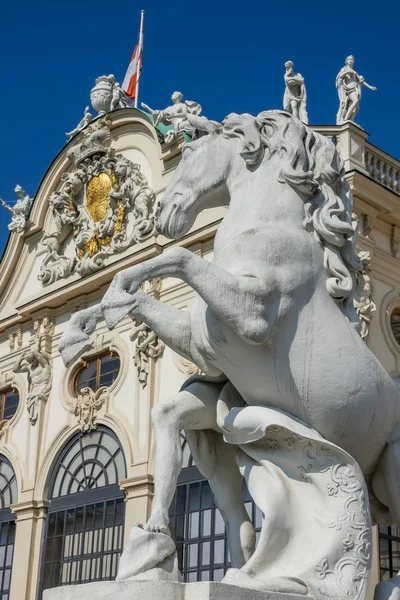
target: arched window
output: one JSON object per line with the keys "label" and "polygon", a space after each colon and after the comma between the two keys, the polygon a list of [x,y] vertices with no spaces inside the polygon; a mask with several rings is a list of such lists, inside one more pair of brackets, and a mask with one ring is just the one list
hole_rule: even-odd
{"label": "arched window", "polygon": [[115,579],[120,555],[123,548],[123,540],[125,509],[124,494],[119,487],[119,482],[126,477],[126,466],[122,449],[116,436],[107,427],[100,426],[94,432],[78,434],[66,447],[59,458],[49,485],[49,506],[42,564],[42,590],[65,585]]}
{"label": "arched window", "polygon": [[95,391],[102,387],[110,387],[117,377],[120,369],[120,357],[114,352],[107,352],[92,358],[88,360],[84,360],[83,363],[75,373],[72,380],[73,391],[77,394],[83,387],[88,387]]}
{"label": "arched window", "polygon": [[[176,493],[170,508],[170,523],[171,531],[176,543],[179,567],[186,582],[201,581],[218,581],[222,580],[227,570],[231,566],[224,521],[220,512],[216,506],[208,481],[203,477],[195,465],[185,436],[182,432],[181,439],[183,455],[183,468],[179,478]],[[255,528],[257,541],[262,524],[262,514],[252,500],[244,482],[243,487],[243,497],[246,509]]]}
{"label": "arched window", "polygon": [[0,391],[0,422],[4,420],[9,420],[13,417],[16,412],[18,408],[19,402],[19,394],[17,390],[11,387]]}
{"label": "arched window", "polygon": [[15,515],[11,512],[10,505],[17,503],[17,484],[14,471],[8,460],[4,457],[0,455],[0,596],[1,600],[9,600],[10,585],[14,550],[15,536]]}

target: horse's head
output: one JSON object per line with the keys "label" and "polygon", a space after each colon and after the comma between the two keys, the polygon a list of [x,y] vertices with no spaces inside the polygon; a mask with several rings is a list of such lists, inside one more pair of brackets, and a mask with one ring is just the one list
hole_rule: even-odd
{"label": "horse's head", "polygon": [[68,323],[60,340],[58,347],[64,363],[66,367],[70,366],[77,358],[92,347],[93,343],[89,336],[94,332],[98,322],[102,319],[103,315],[99,304],[96,306],[80,311],[72,315]]}

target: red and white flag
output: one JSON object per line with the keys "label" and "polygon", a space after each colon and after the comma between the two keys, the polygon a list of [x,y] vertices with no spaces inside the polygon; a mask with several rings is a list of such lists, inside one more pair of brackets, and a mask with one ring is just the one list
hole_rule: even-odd
{"label": "red and white flag", "polygon": [[132,55],[131,60],[122,85],[122,89],[127,97],[134,100],[134,106],[137,107],[139,82],[142,65],[143,45],[143,31],[144,11],[141,11],[141,19],[139,41],[134,50]]}

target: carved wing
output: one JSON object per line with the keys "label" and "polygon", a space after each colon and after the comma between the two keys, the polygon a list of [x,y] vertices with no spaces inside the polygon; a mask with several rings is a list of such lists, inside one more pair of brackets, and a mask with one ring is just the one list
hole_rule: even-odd
{"label": "carved wing", "polygon": [[185,101],[186,106],[187,105],[189,113],[190,113],[196,116],[200,115],[201,111],[202,111],[202,107],[199,103],[192,101]]}

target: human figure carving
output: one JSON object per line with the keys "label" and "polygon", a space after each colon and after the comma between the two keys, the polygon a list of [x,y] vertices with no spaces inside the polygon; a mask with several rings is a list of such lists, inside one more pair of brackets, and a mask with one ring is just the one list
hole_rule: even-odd
{"label": "human figure carving", "polygon": [[78,124],[72,131],[64,133],[68,137],[68,141],[72,139],[74,137],[83,129],[93,120],[93,117],[89,110],[89,106],[86,106],[84,111],[84,115],[83,117]]}
{"label": "human figure carving", "polygon": [[[186,145],[185,151],[157,208],[156,225],[159,232],[171,239],[180,239],[188,233],[200,211],[229,201],[229,209],[216,234],[212,263],[180,246],[117,273],[101,304],[73,315],[58,346],[67,366],[90,347],[97,323],[104,318],[109,329],[115,327],[127,314],[146,323],[171,349],[198,366],[205,375],[190,377],[179,393],[159,404],[152,414],[156,450],[154,467],[155,499],[146,530],[168,534],[168,512],[183,459],[178,433],[184,428],[196,463],[209,482],[226,524],[233,567],[223,581],[259,589],[320,597],[364,600],[371,563],[371,521],[368,494],[375,522],[400,523],[400,390],[358,334],[360,319],[354,306],[356,279],[363,266],[356,253],[356,231],[352,216],[352,196],[344,175],[344,168],[333,143],[284,111],[266,111],[257,116],[230,114],[221,125],[188,115],[191,124],[207,133]],[[194,289],[197,296],[190,313],[176,309],[144,293],[140,283],[159,277],[179,277]],[[253,499],[265,517],[257,547],[253,553],[254,534],[242,501],[242,474]]]}
{"label": "human figure carving", "polygon": [[294,116],[300,119],[303,123],[308,124],[308,116],[306,106],[307,97],[304,79],[300,73],[294,73],[294,65],[292,61],[287,61],[285,64],[286,71],[284,76],[285,84],[285,90],[283,102],[284,110],[290,113]]}
{"label": "human figure carving", "polygon": [[11,223],[8,224],[8,229],[11,231],[21,232],[25,229],[28,217],[33,200],[23,189],[20,185],[15,186],[15,192],[19,198],[14,206],[10,206],[5,203],[3,199],[0,198],[0,202],[4,208],[6,208],[12,215]]}
{"label": "human figure carving", "polygon": [[356,291],[354,301],[357,313],[360,318],[360,334],[363,340],[367,340],[369,333],[369,329],[373,314],[376,310],[376,305],[372,298],[371,271],[370,267],[371,257],[369,252],[364,251],[359,253],[359,257],[362,262],[362,270],[358,273],[356,283]]}
{"label": "human figure carving", "polygon": [[142,107],[149,111],[153,116],[155,128],[161,123],[173,125],[173,130],[168,131],[165,137],[165,141],[168,143],[174,139],[178,133],[186,133],[190,136],[193,137],[196,128],[191,124],[187,117],[190,114],[197,116],[200,115],[202,108],[197,102],[189,101],[182,102],[183,96],[181,92],[175,91],[171,97],[173,103],[172,105],[163,110],[153,110],[146,103],[141,103]]}
{"label": "human figure carving", "polygon": [[338,74],[336,78],[336,85],[338,92],[340,104],[337,116],[336,123],[339,125],[349,120],[353,122],[359,110],[362,88],[363,86],[373,91],[377,90],[376,86],[371,86],[365,81],[364,77],[360,75],[353,69],[355,61],[354,56],[351,55],[346,58],[345,65]]}
{"label": "human figure carving", "polygon": [[25,350],[17,360],[13,368],[13,372],[18,373],[27,373],[28,383],[27,411],[29,415],[29,419],[32,425],[35,425],[38,417],[38,411],[40,402],[46,402],[51,390],[51,385],[52,373],[50,363],[50,358],[44,349],[39,349],[39,345],[32,345],[31,349]]}

